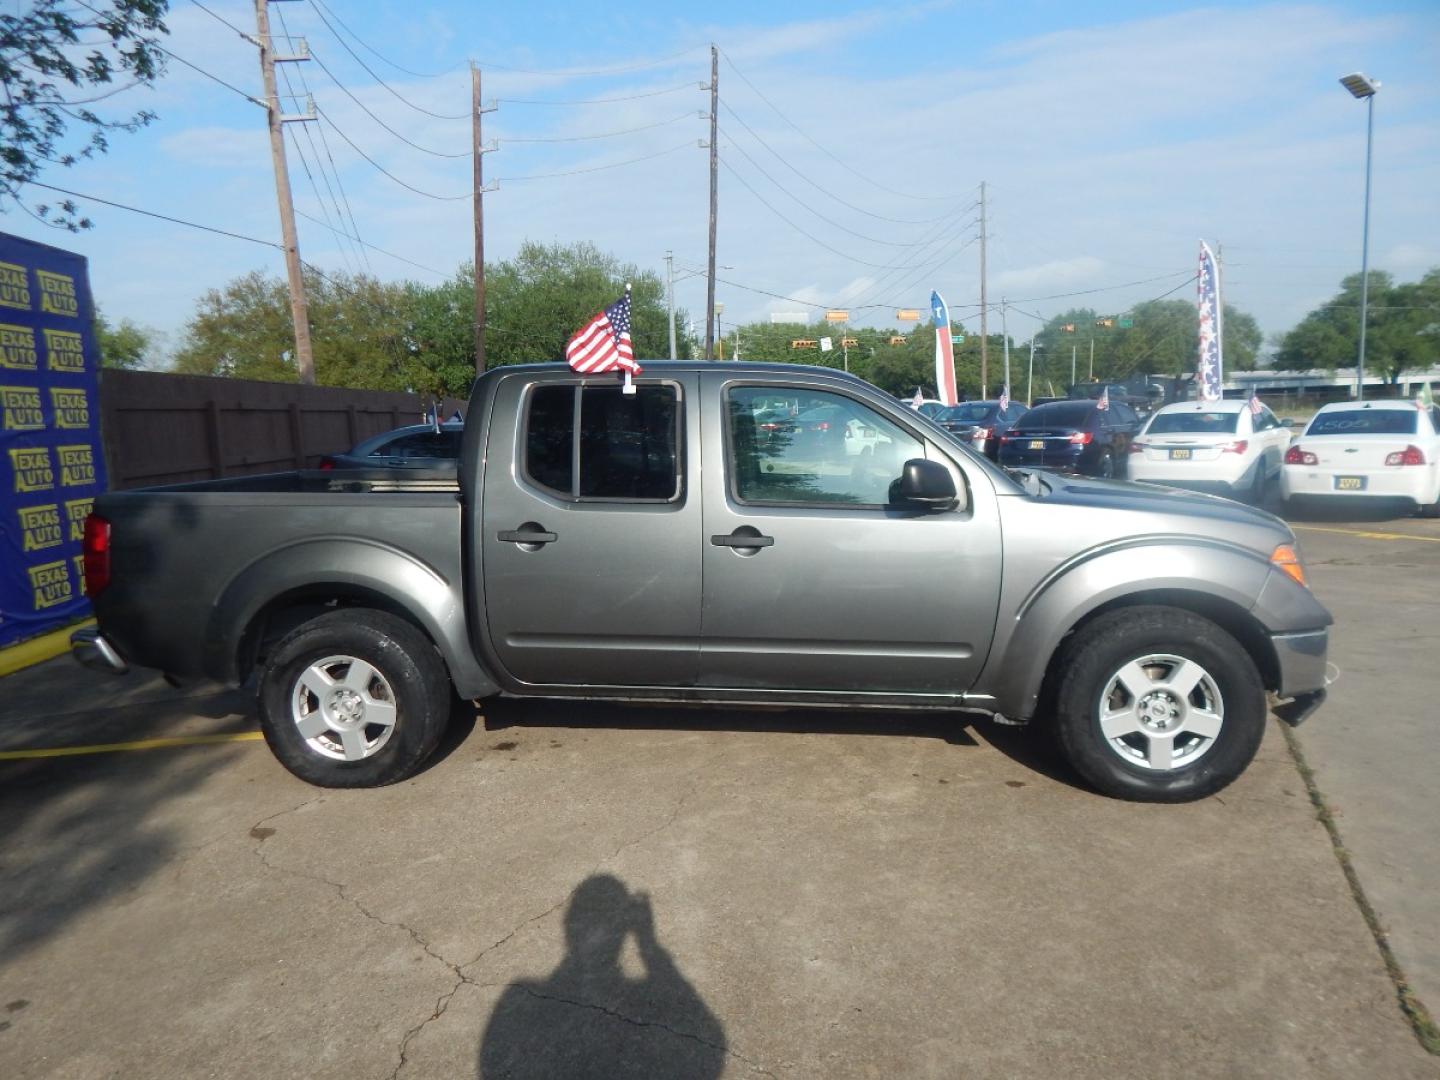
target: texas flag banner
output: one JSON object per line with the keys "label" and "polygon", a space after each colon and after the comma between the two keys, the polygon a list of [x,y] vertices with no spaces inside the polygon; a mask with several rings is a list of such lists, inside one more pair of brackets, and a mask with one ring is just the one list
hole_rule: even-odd
{"label": "texas flag banner", "polygon": [[1197,373],[1198,377],[1198,397],[1200,401],[1217,401],[1222,399],[1223,367],[1222,322],[1219,270],[1217,260],[1208,245],[1201,240],[1198,284],[1199,341]]}
{"label": "texas flag banner", "polygon": [[565,351],[566,360],[575,371],[586,374],[596,374],[619,370],[626,372],[627,376],[641,374],[641,366],[635,361],[631,338],[631,290],[627,283],[625,294],[621,298],[598,313],[568,340]]}
{"label": "texas flag banner", "polygon": [[935,360],[936,382],[939,400],[947,406],[956,405],[958,401],[954,364],[954,359],[950,319],[947,305],[937,292],[932,292],[931,309],[935,331]]}

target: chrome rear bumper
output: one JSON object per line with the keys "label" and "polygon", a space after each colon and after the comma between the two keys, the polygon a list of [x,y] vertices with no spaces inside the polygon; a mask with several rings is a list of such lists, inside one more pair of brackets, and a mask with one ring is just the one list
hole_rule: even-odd
{"label": "chrome rear bumper", "polygon": [[123,674],[129,671],[129,667],[114,648],[95,627],[86,627],[72,633],[70,640],[72,656],[82,665],[88,668],[113,674]]}

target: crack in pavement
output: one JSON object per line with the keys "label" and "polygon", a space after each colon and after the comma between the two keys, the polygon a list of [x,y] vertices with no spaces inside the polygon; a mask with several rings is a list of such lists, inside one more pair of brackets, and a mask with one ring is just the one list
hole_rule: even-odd
{"label": "crack in pavement", "polygon": [[656,1028],[682,1039],[694,1042],[709,1049],[716,1050],[749,1066],[752,1071],[776,1080],[776,1076],[758,1063],[741,1055],[724,1044],[717,1044],[692,1033],[678,1030],[658,1020],[644,1020],[631,1017],[605,1006],[542,993],[521,984],[514,984],[516,988],[536,999],[599,1012],[606,1016],[636,1027],[647,1028]]}

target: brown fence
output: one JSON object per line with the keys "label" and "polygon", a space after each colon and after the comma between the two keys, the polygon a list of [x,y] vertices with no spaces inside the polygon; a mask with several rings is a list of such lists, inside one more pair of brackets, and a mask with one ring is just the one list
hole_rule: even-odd
{"label": "brown fence", "polygon": [[[316,466],[323,455],[345,451],[361,440],[396,427],[420,422],[430,400],[410,393],[361,390],[134,371],[105,370],[100,381],[101,420],[110,488],[115,490]],[[448,417],[466,404],[453,398],[441,401],[442,416]]]}

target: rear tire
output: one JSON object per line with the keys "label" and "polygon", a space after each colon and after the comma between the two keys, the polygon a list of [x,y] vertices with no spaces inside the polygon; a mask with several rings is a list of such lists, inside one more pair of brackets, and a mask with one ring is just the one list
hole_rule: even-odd
{"label": "rear tire", "polygon": [[1055,731],[1063,754],[1074,769],[1099,792],[1122,799],[1151,802],[1187,802],[1211,795],[1234,781],[1251,762],[1263,738],[1267,710],[1264,686],[1253,661],[1236,640],[1213,622],[1183,609],[1148,606],[1122,609],[1102,616],[1081,630],[1059,660],[1063,672],[1056,692]]}
{"label": "rear tire", "polygon": [[414,774],[435,749],[449,720],[451,697],[447,668],[429,640],[410,623],[381,611],[351,608],[330,612],[301,625],[280,642],[268,662],[259,685],[261,724],[267,744],[283,766],[303,781],[329,788],[373,787],[398,782]]}

